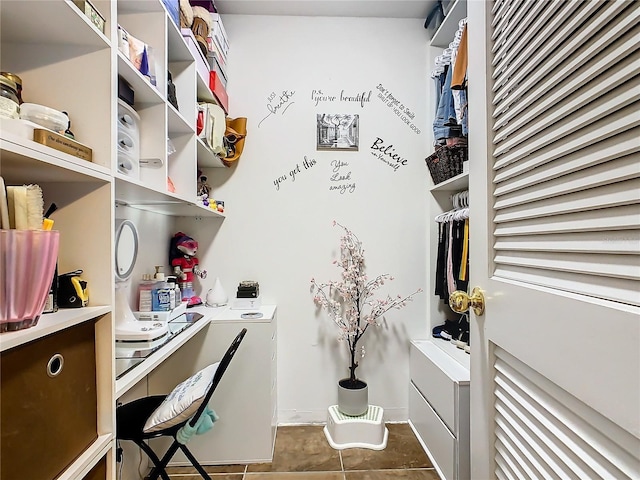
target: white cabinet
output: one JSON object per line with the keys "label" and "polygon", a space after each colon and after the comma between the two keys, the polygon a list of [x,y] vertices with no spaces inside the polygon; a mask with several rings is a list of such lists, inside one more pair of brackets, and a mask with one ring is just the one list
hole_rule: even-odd
{"label": "white cabinet", "polygon": [[[195,131],[197,100],[216,101],[205,81],[196,74],[195,61],[179,31],[168,15],[161,0],[92,0],[93,4],[105,19],[105,31],[99,31],[72,0],[43,1],[10,1],[0,3],[0,43],[2,47],[0,69],[21,76],[24,102],[40,104],[68,113],[76,140],[93,149],[91,162],[32,141],[32,132],[20,122],[3,119],[0,124],[0,172],[7,185],[38,184],[43,189],[45,208],[54,201],[59,207],[52,217],[61,236],[57,270],[61,273],[81,269],[89,287],[89,306],[77,309],[66,309],[42,316],[36,326],[25,330],[0,334],[0,364],[5,359],[30,357],[29,352],[42,353],[40,347],[63,339],[73,347],[75,335],[81,331],[94,339],[87,362],[95,393],[87,397],[92,404],[87,417],[94,431],[82,445],[71,446],[58,461],[32,475],[18,463],[33,456],[15,455],[4,435],[9,433],[0,423],[2,467],[1,477],[11,477],[11,467],[32,479],[116,478],[114,419],[115,392],[113,313],[114,303],[114,264],[113,245],[115,204],[132,206],[165,215],[225,218],[220,214],[196,203],[197,165],[216,166],[215,158],[198,142]],[[136,178],[117,172],[118,106],[117,91],[119,74],[135,88],[135,109],[139,116],[139,145],[142,158],[158,160],[160,168],[143,168]],[[153,87],[118,50],[117,23],[153,46],[158,86]],[[28,429],[24,427],[14,435],[40,439],[46,444],[54,444],[63,432],[35,423]],[[167,69],[172,71],[177,90],[180,111],[167,102]],[[2,377],[2,415],[9,415],[9,382]],[[169,156],[166,139],[171,139],[177,152]],[[169,177],[175,187],[174,193],[166,186]],[[42,393],[36,384],[31,394],[38,396]]]}
{"label": "white cabinet", "polygon": [[[149,394],[165,394],[171,391],[177,383],[210,364],[220,360],[233,339],[242,328],[247,328],[247,332],[227,371],[215,391],[209,404],[219,417],[212,430],[200,436],[193,437],[187,446],[201,464],[221,464],[270,462],[272,458],[277,422],[277,398],[276,307],[266,305],[261,308],[262,318],[249,320],[240,318],[243,311],[226,309],[214,317],[205,335],[194,337],[188,346],[177,351],[149,375]],[[179,451],[173,460],[173,465],[191,465]],[[162,451],[164,439],[153,440],[153,448]]]}
{"label": "white cabinet", "polygon": [[469,387],[469,370],[463,366],[430,341],[412,341],[410,350],[409,421],[423,447],[428,454],[441,477],[446,480],[470,480]]}

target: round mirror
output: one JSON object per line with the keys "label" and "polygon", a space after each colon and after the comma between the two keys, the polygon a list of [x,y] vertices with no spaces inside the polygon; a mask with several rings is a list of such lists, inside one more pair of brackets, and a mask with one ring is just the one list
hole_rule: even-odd
{"label": "round mirror", "polygon": [[116,277],[121,280],[125,280],[129,278],[133,271],[136,262],[138,249],[138,237],[137,230],[134,224],[128,220],[124,220],[118,225],[115,237],[115,247]]}

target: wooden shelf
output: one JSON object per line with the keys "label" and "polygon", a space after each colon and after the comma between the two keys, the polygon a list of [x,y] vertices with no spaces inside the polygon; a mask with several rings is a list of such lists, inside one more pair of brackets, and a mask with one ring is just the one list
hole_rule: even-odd
{"label": "wooden shelf", "polygon": [[78,309],[60,309],[57,313],[43,314],[36,325],[30,328],[25,329],[12,332],[7,332],[0,334],[0,351],[5,351],[38,339],[45,336],[81,323],[111,312],[111,306],[96,306],[92,307],[85,307]]}
{"label": "wooden shelf", "polygon": [[81,478],[84,478],[102,457],[107,454],[111,446],[113,439],[113,434],[103,434],[98,437],[61,475],[56,478],[56,480],[69,480]]}

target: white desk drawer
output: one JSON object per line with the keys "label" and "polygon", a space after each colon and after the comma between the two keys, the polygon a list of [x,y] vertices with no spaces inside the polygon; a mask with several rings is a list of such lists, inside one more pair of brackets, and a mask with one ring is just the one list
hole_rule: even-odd
{"label": "white desk drawer", "polygon": [[457,435],[456,415],[458,387],[461,383],[467,389],[470,373],[436,346],[428,342],[420,342],[419,346],[412,342],[410,349],[410,374],[411,380],[453,433]]}
{"label": "white desk drawer", "polygon": [[409,389],[409,416],[413,425],[427,449],[430,457],[446,480],[454,480],[456,468],[456,440],[446,426],[411,382]]}

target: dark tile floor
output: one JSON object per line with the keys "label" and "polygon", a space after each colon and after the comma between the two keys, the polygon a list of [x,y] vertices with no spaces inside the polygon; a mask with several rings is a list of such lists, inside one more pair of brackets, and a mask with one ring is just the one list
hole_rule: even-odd
{"label": "dark tile floor", "polygon": [[[243,465],[211,466],[204,468],[214,480],[438,480],[439,477],[408,424],[404,423],[387,424],[389,434],[386,449],[378,451],[358,448],[341,450],[335,450],[329,444],[323,432],[323,426],[278,426],[273,463]],[[202,480],[192,467],[172,467],[167,469],[173,480]]]}

